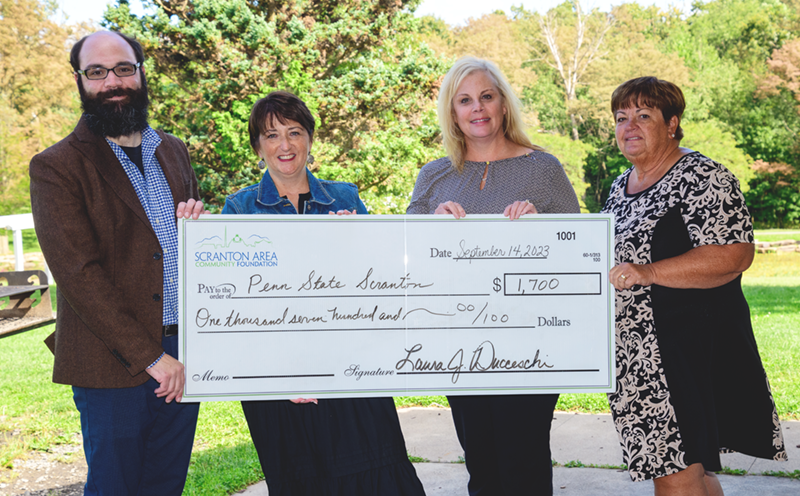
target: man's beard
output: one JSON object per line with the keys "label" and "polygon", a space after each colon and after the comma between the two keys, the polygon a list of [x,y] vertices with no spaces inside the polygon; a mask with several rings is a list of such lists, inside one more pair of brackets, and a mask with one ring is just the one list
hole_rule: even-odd
{"label": "man's beard", "polygon": [[[93,96],[88,96],[83,87],[83,81],[79,79],[79,91],[86,124],[93,133],[100,136],[115,138],[121,136],[126,136],[141,131],[147,127],[148,108],[149,102],[146,81],[142,77],[142,85],[139,89],[119,88],[99,93]],[[127,102],[105,102],[107,98],[124,95],[128,97]]]}

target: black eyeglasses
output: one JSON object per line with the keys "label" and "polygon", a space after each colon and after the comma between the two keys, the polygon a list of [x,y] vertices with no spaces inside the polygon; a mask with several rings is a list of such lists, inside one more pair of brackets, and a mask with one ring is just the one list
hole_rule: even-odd
{"label": "black eyeglasses", "polygon": [[101,80],[107,78],[109,71],[113,71],[117,77],[129,77],[136,74],[137,70],[142,64],[138,62],[134,64],[125,63],[120,64],[113,68],[109,69],[102,67],[91,67],[84,70],[78,70],[77,73],[85,76],[90,80]]}

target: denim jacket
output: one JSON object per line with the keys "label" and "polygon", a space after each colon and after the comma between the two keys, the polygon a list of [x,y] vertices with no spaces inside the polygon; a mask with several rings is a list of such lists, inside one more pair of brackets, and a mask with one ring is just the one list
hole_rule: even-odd
{"label": "denim jacket", "polygon": [[[298,212],[289,200],[280,197],[270,174],[265,172],[260,183],[245,188],[227,197],[221,214],[297,214]],[[311,199],[305,203],[305,214],[325,214],[342,210],[356,210],[358,214],[368,214],[367,210],[358,195],[357,187],[351,183],[322,180],[318,180],[310,171],[306,170],[311,195]]]}

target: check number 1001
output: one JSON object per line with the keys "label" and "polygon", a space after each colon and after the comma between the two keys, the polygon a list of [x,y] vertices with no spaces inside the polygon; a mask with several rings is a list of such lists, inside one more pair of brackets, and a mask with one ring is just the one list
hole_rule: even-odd
{"label": "check number 1001", "polygon": [[601,295],[601,273],[512,273],[504,275],[504,295],[509,296],[565,295]]}

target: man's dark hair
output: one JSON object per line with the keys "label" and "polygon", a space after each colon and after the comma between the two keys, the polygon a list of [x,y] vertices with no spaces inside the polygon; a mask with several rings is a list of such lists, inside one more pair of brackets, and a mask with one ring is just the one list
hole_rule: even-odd
{"label": "man's dark hair", "polygon": [[[140,43],[135,39],[124,34],[113,31],[109,32],[117,35],[127,42],[132,49],[135,55],[136,61],[140,63],[144,62],[145,58],[143,49]],[[90,35],[86,35],[73,45],[70,54],[70,64],[75,72],[82,69],[79,65],[80,64],[79,59],[80,52],[85,41]]]}
{"label": "man's dark hair", "polygon": [[290,120],[299,123],[306,131],[312,141],[315,125],[315,120],[304,102],[299,98],[291,93],[283,91],[274,91],[256,102],[251,112],[249,123],[249,134],[251,147],[258,153],[259,142],[261,134],[266,134],[267,129],[272,125],[274,118],[284,125]]}

